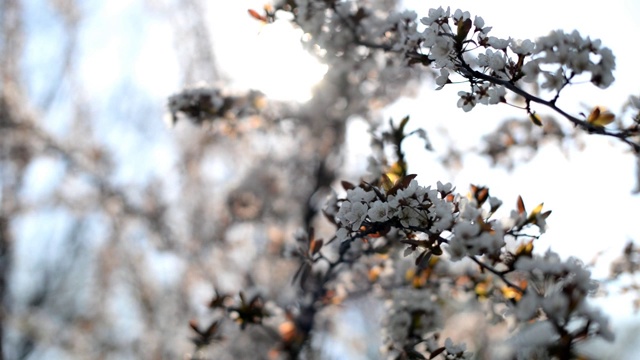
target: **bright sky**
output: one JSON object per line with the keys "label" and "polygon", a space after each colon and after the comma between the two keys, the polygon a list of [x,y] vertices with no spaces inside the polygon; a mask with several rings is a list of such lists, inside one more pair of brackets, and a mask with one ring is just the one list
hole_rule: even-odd
{"label": "bright sky", "polygon": [[[261,0],[228,1],[224,11],[211,11],[209,15],[213,30],[214,45],[218,50],[216,56],[222,69],[231,80],[231,86],[240,89],[255,88],[259,89],[272,99],[306,101],[311,97],[311,87],[321,80],[326,70],[326,66],[321,64],[312,56],[301,49],[300,41],[302,32],[293,28],[289,22],[281,21],[265,26],[248,15],[247,10],[254,9],[260,12],[266,2]],[[216,34],[226,34],[233,31],[233,36],[216,36]]]}

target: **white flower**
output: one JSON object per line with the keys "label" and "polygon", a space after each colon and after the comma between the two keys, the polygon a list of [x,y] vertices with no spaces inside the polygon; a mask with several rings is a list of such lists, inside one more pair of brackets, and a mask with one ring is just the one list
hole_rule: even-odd
{"label": "white flower", "polygon": [[446,11],[441,7],[437,8],[439,9],[429,9],[428,16],[428,17],[423,18],[420,20],[422,24],[429,26],[431,25],[437,20],[441,18],[448,17],[450,16],[450,8],[448,7]]}
{"label": "white flower", "polygon": [[524,55],[528,55],[532,54],[535,48],[535,43],[528,39],[524,40],[520,40],[510,39],[509,46],[509,47],[515,54]]}
{"label": "white flower", "polygon": [[499,52],[493,52],[489,49],[487,49],[488,60],[487,63],[488,67],[495,71],[500,71],[504,70],[505,66],[505,63],[504,54],[503,54]]}
{"label": "white flower", "polygon": [[330,195],[325,204],[324,211],[327,215],[330,215],[334,217],[337,216],[337,212],[339,207],[338,204],[338,197],[336,192],[332,190],[331,194]]}
{"label": "white flower", "polygon": [[420,213],[415,209],[411,207],[405,206],[400,211],[397,216],[400,220],[401,225],[408,228],[411,227],[417,227],[422,225],[422,222],[420,218]]}
{"label": "white flower", "polygon": [[482,29],[483,28],[485,23],[484,22],[483,18],[478,16],[475,16],[474,22],[474,26],[478,29]]}
{"label": "white flower", "polygon": [[454,66],[453,61],[451,59],[455,54],[455,45],[453,39],[449,37],[444,37],[436,34],[433,44],[430,49],[429,57],[434,60],[436,68],[449,67]]}
{"label": "white flower", "polygon": [[516,306],[515,314],[516,318],[520,321],[526,322],[535,317],[539,306],[539,297],[535,292],[531,290],[527,290],[523,297],[518,302]]}
{"label": "white flower", "polygon": [[463,91],[459,91],[457,95],[461,97],[460,98],[457,103],[457,107],[462,108],[465,112],[469,112],[475,106],[476,102],[476,100],[473,94],[468,92]]}
{"label": "white flower", "polygon": [[470,200],[466,198],[462,198],[459,203],[460,213],[460,217],[467,220],[471,221],[475,221],[479,216],[482,216],[482,213],[480,209],[478,209],[475,200]]}
{"label": "white flower", "polygon": [[351,226],[352,230],[358,230],[365,219],[367,215],[368,211],[368,205],[358,202],[351,204],[350,212],[348,212],[345,216],[346,219]]}
{"label": "white flower", "polygon": [[359,202],[369,202],[375,198],[376,196],[375,192],[371,191],[363,191],[365,190],[359,187],[356,187],[356,188],[348,190],[347,193],[347,200],[351,201],[352,203]]}
{"label": "white flower", "polygon": [[547,89],[551,91],[559,91],[565,84],[566,79],[563,73],[562,68],[558,68],[555,73],[545,72],[544,71],[543,75],[546,81],[542,83],[541,87],[544,89]]}
{"label": "white flower", "polygon": [[[479,54],[476,60],[477,65],[481,67],[488,67],[488,63],[489,57],[486,55],[488,54]],[[487,50],[487,52],[489,51],[491,50]]]}
{"label": "white flower", "polygon": [[541,73],[541,70],[539,64],[537,60],[533,60],[524,64],[523,68],[522,66],[522,71],[525,75],[524,79],[522,79],[526,82],[536,82],[539,74]]}
{"label": "white flower", "polygon": [[542,215],[543,214],[537,214],[536,217],[535,223],[539,229],[539,230],[541,234],[546,232],[547,225],[546,220]]}
{"label": "white flower", "polygon": [[473,255],[492,254],[499,254],[500,250],[505,244],[504,238],[504,234],[500,231],[496,231],[492,233],[490,232],[483,232],[474,240],[472,249],[470,251]]}
{"label": "white flower", "polygon": [[378,200],[372,203],[370,208],[367,213],[369,218],[372,222],[383,222],[389,220],[389,205],[385,202]]}
{"label": "white flower", "polygon": [[454,206],[452,203],[444,201],[436,201],[433,206],[429,209],[431,214],[437,219],[434,221],[430,230],[434,233],[441,233],[442,231],[449,230],[452,225],[454,220],[453,215]]}
{"label": "white flower", "polygon": [[344,201],[341,205],[337,216],[343,226],[350,226],[352,230],[358,230],[362,222],[366,218],[368,210],[368,206],[360,202],[353,203],[349,201]]}
{"label": "white flower", "polygon": [[600,49],[599,56],[600,54],[601,58],[598,64],[594,64],[591,69],[592,75],[591,82],[595,85],[601,88],[606,88],[613,83],[614,79],[612,72],[613,69],[615,69],[615,58],[611,50],[607,48]]}
{"label": "white flower", "polygon": [[449,80],[449,70],[445,68],[441,68],[443,69],[440,69],[440,76],[436,77],[436,84],[440,87],[437,89],[440,89],[446,85]]}
{"label": "white flower", "polygon": [[463,11],[459,9],[457,9],[454,13],[453,18],[457,21],[463,21],[470,18],[470,13],[467,11]]}
{"label": "white flower", "polygon": [[489,98],[488,103],[491,104],[497,104],[501,102],[504,98],[506,95],[506,89],[502,86],[492,86],[488,91]]}
{"label": "white flower", "polygon": [[489,196],[489,203],[492,210],[498,209],[503,203],[501,200],[495,197]]}
{"label": "white flower", "polygon": [[489,83],[485,83],[483,84],[478,84],[473,86],[474,92],[475,95],[478,102],[484,105],[488,105],[489,103],[489,95],[488,91],[491,85]]}
{"label": "white flower", "polygon": [[407,198],[411,197],[415,195],[419,188],[418,182],[414,179],[409,184],[405,189],[398,190],[396,194],[398,198]]}
{"label": "white flower", "polygon": [[449,193],[453,190],[453,186],[451,183],[443,184],[442,182],[438,181],[437,184],[437,190],[442,193],[448,194]]}
{"label": "white flower", "polygon": [[460,260],[464,258],[468,255],[467,249],[463,242],[457,241],[454,237],[448,244],[446,248],[447,252],[450,256],[451,261],[456,261]]}
{"label": "white flower", "polygon": [[502,39],[495,37],[491,36],[490,38],[489,36],[489,45],[496,49],[500,49],[502,50],[506,49],[509,45],[510,39]]}

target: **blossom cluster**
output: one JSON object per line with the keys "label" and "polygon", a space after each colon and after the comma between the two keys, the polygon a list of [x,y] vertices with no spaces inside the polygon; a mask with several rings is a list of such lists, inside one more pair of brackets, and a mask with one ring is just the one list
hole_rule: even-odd
{"label": "blossom cluster", "polygon": [[[453,196],[453,185],[438,182],[436,188],[420,186],[415,179],[411,179],[405,187],[393,188],[388,191],[373,187],[356,187],[347,190],[346,198],[342,202],[336,218],[341,225],[336,235],[340,241],[345,241],[359,232],[376,232],[387,226],[393,226],[411,232],[424,234],[430,250],[439,252],[440,246],[446,242],[449,255],[455,260],[470,256],[492,255],[497,257],[504,244],[505,229],[495,222],[484,222],[488,212],[480,207],[477,201],[460,195]],[[496,198],[488,197],[494,212],[502,203]],[[521,223],[524,219],[520,214],[513,213],[512,224]]]}
{"label": "blossom cluster", "polygon": [[[515,264],[515,268],[525,274],[529,284],[526,291],[513,310],[516,319],[522,324],[520,330],[511,341],[517,350],[518,358],[533,358],[541,354],[541,349],[552,348],[554,343],[560,342],[562,338],[582,336],[599,336],[608,341],[614,341],[614,336],[609,327],[607,318],[597,309],[590,306],[587,302],[587,295],[593,293],[597,288],[597,284],[591,279],[590,274],[577,259],[572,258],[562,261],[558,255],[550,251],[542,256],[531,258],[522,258]],[[544,313],[544,317],[540,319],[540,313]]]}
{"label": "blossom cluster", "polygon": [[426,351],[432,354],[444,353],[446,359],[453,359],[463,360],[472,358],[473,353],[466,351],[466,344],[455,344],[451,338],[446,339],[443,346],[439,345],[436,336],[429,336],[425,338],[425,334],[435,334],[442,326],[444,321],[442,312],[437,303],[437,296],[425,290],[421,291],[403,289],[394,293],[392,299],[387,302],[387,314],[383,330],[383,334],[387,340],[382,350],[390,358],[403,358],[404,353],[415,354],[407,344],[414,345],[421,342],[425,343]]}
{"label": "blossom cluster", "polygon": [[437,330],[443,326],[443,320],[441,311],[435,303],[433,296],[427,291],[413,291],[409,289],[400,289],[393,294],[391,299],[386,304],[386,310],[387,314],[383,331],[388,343],[386,344],[389,349],[399,348],[412,337],[416,336],[420,337],[429,332]]}
{"label": "blossom cluster", "polygon": [[[502,221],[491,220],[491,215],[503,205],[499,199],[489,196],[487,188],[473,187],[470,196],[455,195],[453,185],[438,182],[436,188],[420,186],[412,174],[390,186],[376,186],[366,183],[356,186],[346,183],[347,192],[334,215],[339,226],[336,236],[343,244],[361,238],[386,236],[388,240],[406,245],[405,256],[417,251],[421,252],[416,262],[418,269],[431,266],[428,258],[443,256],[450,261],[457,261],[467,258],[494,274],[503,285],[494,287],[502,290],[491,300],[506,307],[504,315],[512,317],[518,323],[518,329],[510,341],[511,351],[516,358],[529,358],[541,351],[548,355],[560,355],[562,351],[573,351],[574,344],[587,336],[599,336],[609,341],[613,340],[606,318],[587,304],[587,296],[593,293],[597,287],[590,274],[578,260],[571,258],[563,262],[558,255],[550,251],[542,256],[532,254],[532,241],[522,243],[516,251],[510,250],[521,236],[531,237],[530,228],[536,226],[541,234],[545,231],[547,213],[541,213],[542,204],[527,213],[520,198],[516,210],[511,211],[510,216]],[[388,353],[391,358],[420,342],[426,342],[429,354],[437,350],[430,336],[441,326],[442,310],[439,305],[448,297],[439,294],[440,286],[436,281],[430,288],[397,290],[388,302],[387,318],[384,329]],[[487,281],[494,281],[487,276],[473,287],[478,296],[489,296],[479,288]],[[460,348],[459,355],[446,357],[463,359],[470,355]],[[444,347],[439,351],[453,352],[453,344],[451,349]],[[449,256],[444,256],[443,248]]]}
{"label": "blossom cluster", "polygon": [[[505,93],[504,82],[514,84],[521,79],[530,82],[536,81],[540,75],[544,78],[542,88],[558,92],[571,81],[574,76],[584,73],[591,73],[591,83],[602,88],[608,87],[614,80],[612,71],[615,67],[615,59],[610,49],[602,46],[600,41],[582,37],[577,31],[567,34],[559,29],[535,40],[505,39],[489,36],[492,27],[487,27],[481,17],[476,16],[472,23],[469,12],[457,9],[452,15],[450,8],[445,9],[441,8],[429,10],[428,16],[419,20],[427,27],[422,32],[419,50],[426,52],[431,64],[440,71],[440,76],[435,80],[440,89],[449,82],[450,73],[457,73],[470,80],[471,92],[460,91],[458,106],[468,112],[477,104],[495,104],[503,100]],[[483,48],[484,52],[474,55],[474,51]],[[477,75],[489,75],[481,77]]]}
{"label": "blossom cluster", "polygon": [[[524,65],[522,70],[526,75],[524,80],[531,82],[537,81],[537,75],[542,74],[546,80],[542,84],[543,88],[558,91],[574,76],[587,72],[591,74],[591,82],[601,88],[606,88],[614,82],[612,71],[615,67],[615,57],[610,49],[601,46],[601,40],[592,40],[588,37],[584,39],[576,30],[569,34],[557,29],[548,35],[537,39],[531,60]],[[543,71],[541,66],[554,65],[556,70],[547,70]]]}

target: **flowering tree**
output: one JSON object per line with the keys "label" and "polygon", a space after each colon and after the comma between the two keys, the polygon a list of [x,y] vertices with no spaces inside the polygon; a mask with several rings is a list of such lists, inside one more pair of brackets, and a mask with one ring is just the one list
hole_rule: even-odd
{"label": "flowering tree", "polygon": [[[49,2],[33,16],[33,6],[10,0],[0,4],[0,75],[1,181],[0,214],[0,276],[2,355],[7,358],[96,358],[287,359],[346,358],[437,359],[588,358],[591,354],[581,345],[593,339],[614,339],[606,318],[588,300],[600,288],[579,259],[534,251],[552,212],[518,198],[499,200],[486,186],[427,181],[412,173],[417,165],[407,144],[420,137],[428,150],[439,151],[422,129],[411,130],[420,114],[398,114],[403,118],[382,123],[379,111],[427,79],[444,92],[454,89],[450,102],[472,115],[477,105],[513,106],[524,119],[509,119],[484,138],[481,153],[497,164],[514,165],[513,148],[536,149],[544,139],[565,139],[583,134],[610,138],[638,154],[638,99],[632,95],[626,114],[614,115],[588,98],[589,109],[583,115],[561,108],[558,101],[575,83],[607,88],[613,81],[614,57],[599,41],[558,31],[534,40],[498,39],[480,17],[439,7],[424,14],[391,11],[401,2],[390,0],[281,0],[243,15],[269,26],[274,22],[289,22],[302,31],[302,44],[329,68],[312,99],[303,104],[272,101],[258,90],[228,90],[211,46],[205,0],[137,2],[132,16],[119,16],[107,33],[135,39],[121,23],[132,20],[131,29],[149,31],[157,39],[156,27],[143,27],[138,14],[143,8],[171,26],[184,85],[207,81],[207,86],[189,86],[167,99],[171,130],[160,122],[162,101],[126,91],[144,68],[132,67],[129,56],[104,52],[87,60],[81,54],[95,39],[84,34],[103,11],[73,0]],[[347,123],[362,119],[370,124],[371,154],[362,171],[344,167]],[[86,69],[107,73],[125,58],[116,94],[93,93]],[[630,242],[612,268],[612,279],[638,271],[638,247]],[[370,320],[355,327],[367,341],[356,341],[343,327],[354,310]],[[41,11],[54,15],[57,33],[42,25]],[[92,67],[96,58],[108,59],[109,69]],[[30,41],[39,30],[47,41]],[[457,148],[443,160],[453,164]],[[638,285],[632,281],[625,290],[638,292]],[[537,115],[545,109],[557,115],[552,117]],[[208,6],[219,13],[218,1]]]}
{"label": "flowering tree", "polygon": [[[227,301],[227,295],[217,294],[210,306],[234,318],[243,329],[250,324],[263,324],[269,315],[280,314],[272,333],[277,345],[271,348],[271,357],[296,358],[310,356],[319,316],[330,307],[362,292],[386,299],[386,311],[382,325],[384,341],[382,352],[392,359],[470,359],[474,355],[460,339],[440,336],[455,302],[493,314],[492,323],[507,323],[515,331],[498,344],[476,350],[477,358],[566,359],[585,357],[577,345],[596,336],[613,341],[606,317],[588,303],[588,297],[599,287],[581,261],[574,258],[563,260],[553,252],[534,254],[535,240],[544,233],[549,211],[543,211],[542,203],[528,212],[521,197],[506,220],[493,218],[503,202],[489,194],[489,188],[473,185],[468,196],[460,195],[452,184],[420,185],[417,176],[408,174],[402,141],[414,133],[405,133],[408,116],[373,140],[378,148],[392,147],[395,158],[390,161],[380,152],[370,160],[370,174],[356,184],[342,181],[343,195],[333,194],[322,212],[336,230],[323,240],[317,237],[310,222],[313,212],[305,218],[308,232],[298,235],[299,267],[293,278],[299,286],[299,296],[293,307],[268,309],[260,295],[248,300],[241,292],[239,302]],[[468,84],[467,89],[458,92],[457,106],[467,113],[477,105],[509,104],[518,100],[531,123],[542,128],[546,123],[533,109],[544,106],[586,133],[613,137],[628,145],[636,155],[640,150],[640,100],[632,95],[629,102],[636,115],[627,122],[616,120],[613,114],[596,105],[588,114],[572,115],[555,105],[562,91],[575,82],[586,79],[603,90],[613,83],[614,55],[597,40],[582,37],[578,32],[554,31],[535,40],[504,39],[493,37],[481,17],[440,7],[419,18],[415,12],[380,13],[375,10],[376,1],[345,2],[329,0],[282,1],[261,11],[249,10],[250,15],[266,24],[285,14],[306,33],[308,47],[330,66],[328,76],[361,75],[364,70],[378,72],[377,79],[389,78],[408,69],[435,69],[437,90],[456,84]],[[199,123],[206,119],[216,122],[228,101],[215,90],[200,88],[179,93],[169,100],[174,119],[185,116]],[[198,336],[194,341],[199,348],[221,338],[220,320],[203,329],[195,322],[191,323]],[[355,113],[364,110],[358,101],[349,102]],[[540,84],[545,93],[539,96],[529,84]],[[351,85],[370,79],[355,78]],[[413,257],[410,267],[403,258]],[[426,139],[424,131],[416,132]]]}

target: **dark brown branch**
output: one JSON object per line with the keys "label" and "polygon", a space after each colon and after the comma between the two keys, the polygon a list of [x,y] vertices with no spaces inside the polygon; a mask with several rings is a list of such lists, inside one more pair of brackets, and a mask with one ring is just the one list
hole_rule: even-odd
{"label": "dark brown branch", "polygon": [[[548,107],[561,115],[578,127],[586,131],[591,134],[597,134],[616,138],[631,146],[636,154],[640,153],[640,145],[628,139],[630,135],[628,131],[610,132],[603,127],[595,126],[584,120],[579,119],[573,116],[556,106],[555,99],[550,101],[540,98],[525,91],[510,81],[497,78],[472,69],[466,62],[461,61],[460,71],[463,76],[469,79],[477,78],[494,84],[501,85],[524,98],[529,102],[537,103]],[[461,56],[458,58],[461,60]]]}

